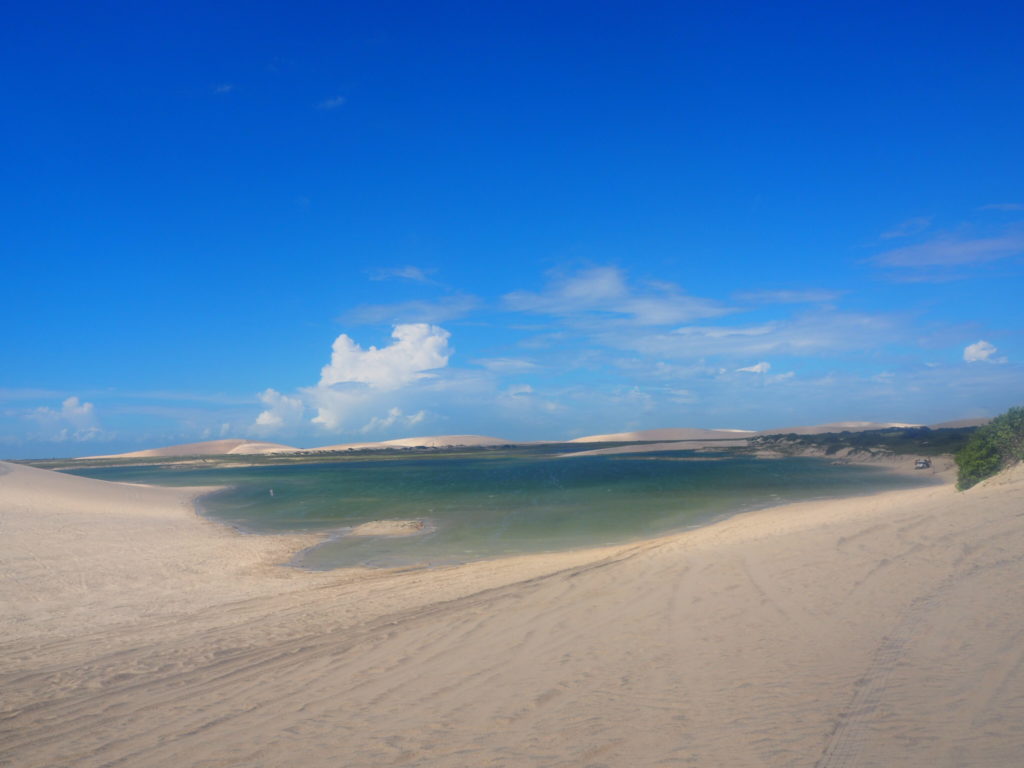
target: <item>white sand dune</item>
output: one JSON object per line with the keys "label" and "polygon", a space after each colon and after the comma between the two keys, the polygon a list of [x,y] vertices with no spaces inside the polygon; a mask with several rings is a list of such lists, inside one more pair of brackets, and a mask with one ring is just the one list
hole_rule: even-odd
{"label": "white sand dune", "polygon": [[558,454],[560,458],[588,456],[662,452],[667,451],[690,451],[708,449],[741,448],[748,446],[747,439],[718,439],[716,440],[696,440],[674,441],[655,443],[643,443],[569,452]]}
{"label": "white sand dune", "polygon": [[921,426],[916,424],[850,421],[823,424],[776,428],[758,431],[728,429],[668,428],[586,436],[574,439],[568,442],[617,442],[650,441],[668,442],[677,441],[701,441],[738,439],[760,435],[777,434],[818,434],[847,431],[864,431],[898,427]]}
{"label": "white sand dune", "polygon": [[196,518],[187,505],[189,492],[113,484],[0,463],[0,765],[146,768],[160,766],[460,766],[1013,766],[1024,752],[1024,537],[1022,467],[960,495],[946,486],[768,509],[686,533],[624,546],[481,562],[429,571],[308,573],[273,565],[302,543],[298,538],[243,536]]}
{"label": "white sand dune", "polygon": [[323,451],[368,450],[383,450],[397,448],[419,448],[486,447],[491,447],[517,444],[516,442],[494,437],[475,435],[441,435],[433,436],[402,438],[385,441],[347,443],[304,449],[299,452],[308,453]]}
{"label": "white sand dune", "polygon": [[225,439],[176,445],[117,454],[82,457],[84,459],[113,458],[163,458],[185,456],[234,455],[251,455],[292,452],[299,449],[285,445],[267,442],[256,442],[243,439]]}
{"label": "white sand dune", "polygon": [[756,433],[744,430],[721,429],[678,428],[665,428],[628,432],[593,435],[581,437],[568,441],[573,443],[606,442],[654,441],[664,442],[694,440],[734,439],[755,434]]}

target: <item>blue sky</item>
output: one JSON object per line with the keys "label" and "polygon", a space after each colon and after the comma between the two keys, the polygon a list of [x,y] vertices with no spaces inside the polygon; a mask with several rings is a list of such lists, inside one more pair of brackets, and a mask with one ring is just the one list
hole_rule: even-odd
{"label": "blue sky", "polygon": [[255,437],[305,446],[419,434],[477,433],[538,440],[662,426],[761,428],[836,420],[935,421],[996,413],[1024,401],[1024,86],[1023,9],[1012,3],[396,3],[42,4],[13,8],[0,31],[5,118],[0,124],[4,150],[0,456],[80,455],[225,436]]}

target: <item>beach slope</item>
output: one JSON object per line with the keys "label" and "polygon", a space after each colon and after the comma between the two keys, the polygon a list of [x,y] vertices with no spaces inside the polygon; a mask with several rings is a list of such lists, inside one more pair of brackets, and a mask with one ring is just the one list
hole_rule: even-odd
{"label": "beach slope", "polygon": [[496,560],[428,571],[346,571],[312,574],[273,565],[303,542],[292,538],[242,536],[195,517],[188,504],[194,492],[105,483],[0,463],[0,631],[0,765],[33,766],[624,766],[1001,766],[1017,764],[1024,747],[1024,473],[1020,467],[962,494],[942,486],[762,510],[687,533],[612,548]]}

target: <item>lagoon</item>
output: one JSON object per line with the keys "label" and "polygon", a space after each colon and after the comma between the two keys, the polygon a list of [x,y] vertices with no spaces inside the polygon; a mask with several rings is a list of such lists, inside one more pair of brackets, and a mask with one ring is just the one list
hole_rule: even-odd
{"label": "lagoon", "polygon": [[[201,498],[198,511],[210,518],[254,534],[301,531],[326,533],[324,542],[299,554],[292,564],[313,570],[351,566],[394,567],[444,565],[500,556],[621,543],[707,524],[729,515],[790,502],[858,495],[927,484],[935,480],[862,465],[839,465],[817,458],[760,459],[746,454],[681,451],[558,458],[556,447],[428,454],[344,457],[338,460],[249,466],[118,466],[77,469],[72,473],[107,480],[177,486],[212,485],[228,487]],[[386,520],[422,521],[422,528],[407,536],[351,536],[357,525]]]}

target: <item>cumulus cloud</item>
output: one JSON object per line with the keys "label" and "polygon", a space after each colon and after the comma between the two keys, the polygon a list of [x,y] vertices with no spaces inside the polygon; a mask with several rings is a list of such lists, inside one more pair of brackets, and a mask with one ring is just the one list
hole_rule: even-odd
{"label": "cumulus cloud", "polygon": [[733,310],[715,301],[687,295],[674,284],[662,282],[646,284],[640,287],[630,285],[622,271],[614,267],[594,267],[569,275],[560,275],[553,277],[543,292],[516,291],[504,296],[505,305],[513,311],[581,318],[587,315],[618,315],[621,319],[642,325],[663,325],[722,315]]}
{"label": "cumulus cloud", "polygon": [[736,369],[737,372],[748,372],[758,374],[766,374],[771,368],[770,363],[763,361],[753,365]]}
{"label": "cumulus cloud", "polygon": [[346,334],[339,335],[333,343],[331,362],[322,368],[319,386],[323,387],[346,383],[362,383],[378,389],[396,389],[431,375],[428,371],[446,366],[451,352],[448,346],[449,332],[435,325],[419,323],[396,325],[392,333],[393,344],[380,348],[372,346],[364,350]]}
{"label": "cumulus cloud", "polygon": [[409,426],[413,426],[423,421],[426,417],[426,412],[422,410],[410,415],[406,415],[397,407],[392,407],[384,417],[374,417],[365,425],[360,430],[363,434],[387,429],[398,424]]}
{"label": "cumulus cloud", "polygon": [[63,401],[59,410],[43,406],[27,414],[27,416],[45,427],[56,430],[48,435],[44,435],[44,439],[61,442],[66,440],[83,441],[94,439],[101,434],[94,405],[89,402],[83,402],[76,396],[70,396]]}
{"label": "cumulus cloud", "polygon": [[407,416],[392,402],[385,404],[385,399],[396,395],[398,391],[435,376],[432,372],[446,366],[452,351],[448,344],[450,333],[440,327],[428,324],[401,324],[394,327],[391,344],[381,347],[371,346],[365,349],[346,334],[339,335],[333,343],[330,362],[322,368],[319,383],[302,388],[295,395],[285,395],[273,389],[267,389],[258,397],[265,407],[259,414],[251,428],[259,432],[267,433],[301,425],[307,409],[315,410],[315,415],[309,422],[330,431],[336,431],[356,417],[366,418],[367,412],[386,408],[384,416],[373,416],[362,431],[380,430],[398,424],[416,424],[426,416],[423,411]]}
{"label": "cumulus cloud", "polygon": [[1005,356],[995,357],[998,348],[983,339],[979,341],[966,347],[963,352],[963,358],[967,363],[980,362],[985,362],[997,364],[1007,363],[1007,359]]}
{"label": "cumulus cloud", "polygon": [[269,388],[259,395],[259,399],[267,408],[257,416],[255,426],[270,431],[275,431],[283,428],[294,427],[300,423],[305,410],[305,406],[301,397],[284,395],[271,388]]}

